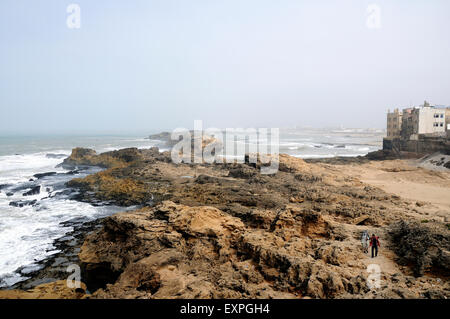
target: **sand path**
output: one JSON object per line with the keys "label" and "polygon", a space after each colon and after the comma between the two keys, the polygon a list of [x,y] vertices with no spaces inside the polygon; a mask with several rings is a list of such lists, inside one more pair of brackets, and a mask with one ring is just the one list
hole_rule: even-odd
{"label": "sand path", "polygon": [[[400,273],[403,272],[395,261],[396,255],[390,248],[386,239],[388,237],[385,230],[379,228],[367,226],[351,225],[347,224],[345,227],[351,236],[351,240],[355,246],[360,247],[361,251],[361,260],[366,267],[371,264],[375,264],[379,266],[381,271],[382,279],[385,279],[396,273]],[[369,251],[366,255],[362,251],[360,236],[364,230],[368,230],[370,234],[374,233],[380,238],[380,242],[381,246],[378,251],[378,256],[371,259],[371,249],[369,246]]]}
{"label": "sand path", "polygon": [[360,165],[355,164],[349,165],[342,165],[342,171],[349,175],[358,178],[363,182],[381,189],[389,193],[394,194],[417,203],[427,215],[448,221],[450,220],[450,171],[436,171],[420,167],[418,161],[412,160],[393,160],[391,161],[373,161],[369,163]]}
{"label": "sand path", "polygon": [[394,261],[395,255],[392,251],[388,249],[384,249],[381,247],[378,252],[378,256],[371,259],[371,253],[370,248],[368,253],[362,261],[366,266],[373,264],[380,266],[381,273],[384,275],[392,275],[396,273],[400,273],[401,272],[397,265]]}

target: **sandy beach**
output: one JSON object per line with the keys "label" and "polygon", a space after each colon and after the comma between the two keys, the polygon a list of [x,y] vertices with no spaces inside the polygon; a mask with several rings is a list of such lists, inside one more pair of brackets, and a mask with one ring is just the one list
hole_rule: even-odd
{"label": "sandy beach", "polygon": [[363,182],[381,189],[387,192],[415,202],[417,207],[422,207],[421,214],[425,214],[428,219],[433,219],[448,222],[450,218],[450,170],[437,168],[429,165],[425,165],[419,160],[388,160],[384,161],[373,161],[363,164],[350,164],[341,166],[342,172],[359,179]]}

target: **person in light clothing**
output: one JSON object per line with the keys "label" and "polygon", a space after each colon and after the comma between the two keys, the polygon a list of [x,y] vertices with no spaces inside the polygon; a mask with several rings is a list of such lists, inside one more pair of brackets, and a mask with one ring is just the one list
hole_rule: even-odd
{"label": "person in light clothing", "polygon": [[361,240],[363,251],[364,253],[368,253],[369,241],[369,235],[367,230],[365,230],[362,234]]}

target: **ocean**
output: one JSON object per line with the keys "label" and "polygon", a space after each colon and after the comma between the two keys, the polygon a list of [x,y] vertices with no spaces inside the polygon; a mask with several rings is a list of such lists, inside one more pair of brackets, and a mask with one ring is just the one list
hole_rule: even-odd
{"label": "ocean", "polygon": [[[0,287],[9,287],[28,278],[28,274],[42,267],[39,262],[59,252],[54,245],[54,241],[71,232],[76,223],[83,223],[107,216],[126,208],[115,206],[96,206],[73,199],[64,184],[72,178],[85,176],[99,170],[94,168],[85,171],[75,172],[66,170],[58,166],[74,147],[87,147],[102,152],[128,147],[149,148],[155,146],[166,149],[161,141],[148,139],[143,136],[59,136],[7,137],[0,137]],[[362,130],[348,130],[286,129],[280,131],[279,152],[302,158],[311,158],[364,155],[381,148],[383,132]],[[40,185],[39,193],[27,195],[25,194]],[[35,175],[52,172],[43,176]]]}

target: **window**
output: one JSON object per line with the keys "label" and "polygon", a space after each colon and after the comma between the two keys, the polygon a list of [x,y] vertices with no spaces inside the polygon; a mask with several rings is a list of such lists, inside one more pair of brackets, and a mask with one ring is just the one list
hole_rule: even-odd
{"label": "window", "polygon": [[440,125],[440,127],[443,127],[443,122],[441,122]]}
{"label": "window", "polygon": [[440,118],[443,118],[443,114],[440,114]]}

